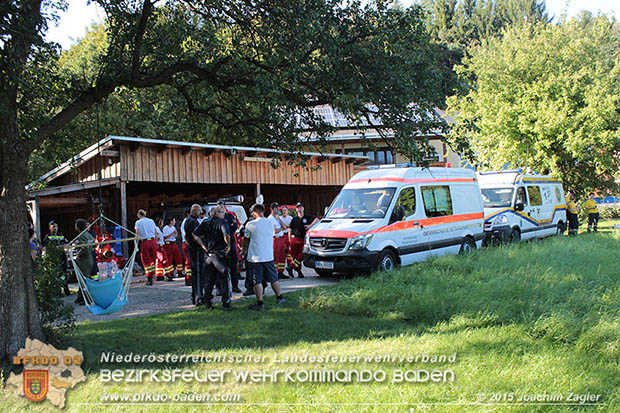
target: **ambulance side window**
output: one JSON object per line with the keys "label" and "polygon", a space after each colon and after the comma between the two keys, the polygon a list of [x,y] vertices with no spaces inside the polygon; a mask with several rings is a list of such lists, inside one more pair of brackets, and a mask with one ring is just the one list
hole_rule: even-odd
{"label": "ambulance side window", "polygon": [[522,204],[527,205],[527,199],[525,189],[524,187],[519,187],[517,190],[516,204],[517,203],[521,202]]}
{"label": "ambulance side window", "polygon": [[528,186],[527,188],[529,200],[530,200],[530,205],[533,206],[538,206],[542,205],[542,198],[540,188],[539,186]]}
{"label": "ambulance side window", "polygon": [[395,208],[398,208],[402,206],[403,216],[404,217],[400,219],[406,219],[406,218],[415,214],[416,200],[415,187],[411,187],[405,188],[400,192]]}
{"label": "ambulance side window", "polygon": [[453,213],[450,190],[450,186],[423,186],[421,189],[426,215],[428,217],[434,217],[452,215]]}

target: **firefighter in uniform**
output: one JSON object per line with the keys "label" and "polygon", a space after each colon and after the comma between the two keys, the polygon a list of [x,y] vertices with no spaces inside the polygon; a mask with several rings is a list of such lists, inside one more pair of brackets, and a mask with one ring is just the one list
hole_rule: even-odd
{"label": "firefighter in uniform", "polygon": [[228,257],[230,252],[232,242],[229,230],[229,224],[224,220],[225,210],[220,206],[216,206],[209,211],[209,218],[205,219],[192,233],[194,239],[200,247],[204,250],[205,256],[205,265],[207,280],[204,296],[204,304],[207,309],[212,309],[213,289],[216,283],[216,279],[219,279],[222,296],[223,311],[227,311],[232,309],[231,302],[231,283],[229,271]]}
{"label": "firefighter in uniform", "polygon": [[66,296],[70,295],[70,290],[68,286],[67,269],[67,259],[63,247],[67,242],[66,238],[58,230],[58,224],[53,220],[49,222],[49,228],[50,232],[44,238],[42,242],[43,254],[53,254],[58,256],[58,267],[57,267],[59,276],[64,282],[63,289]]}
{"label": "firefighter in uniform", "polygon": [[147,281],[147,285],[152,285],[155,272],[155,267],[157,251],[157,243],[156,239],[157,235],[157,227],[153,220],[146,217],[146,212],[141,208],[137,213],[138,220],[135,225],[136,234],[141,238],[140,248],[140,253],[142,264],[144,268]]}
{"label": "firefighter in uniform", "polygon": [[225,212],[224,220],[229,224],[229,231],[231,238],[231,246],[228,259],[232,288],[232,292],[238,293],[242,292],[238,285],[240,279],[239,268],[239,258],[237,244],[237,237],[236,235],[237,231],[240,227],[240,222],[236,214],[228,209],[224,200],[219,200],[218,204]]}
{"label": "firefighter in uniform", "polygon": [[186,238],[185,225],[187,221],[190,216],[190,209],[186,209],[186,215],[184,219],[181,224],[180,228],[182,237],[182,249],[184,258],[185,266],[185,285],[188,286],[192,285],[191,282],[192,278],[191,263],[188,248],[188,244]]}
{"label": "firefighter in uniform", "polygon": [[272,224],[274,228],[274,237],[273,241],[274,255],[274,263],[277,271],[278,279],[287,279],[290,277],[283,274],[286,266],[286,256],[284,234],[288,227],[281,219],[279,215],[279,204],[275,202],[270,205],[271,211],[268,219]]}
{"label": "firefighter in uniform", "polygon": [[166,218],[166,225],[162,231],[165,244],[164,247],[168,261],[169,266],[173,268],[172,272],[176,270],[177,276],[181,276],[183,271],[183,261],[177,244],[176,239],[178,233],[175,226],[176,222],[175,218]]}
{"label": "firefighter in uniform", "polygon": [[592,226],[595,233],[597,231],[598,224],[599,218],[599,213],[596,201],[594,198],[594,193],[589,193],[589,199],[583,204],[588,214],[588,225],[587,232],[591,232]]}
{"label": "firefighter in uniform", "polygon": [[304,277],[302,271],[303,249],[305,236],[308,229],[318,221],[318,219],[314,217],[305,214],[305,209],[303,203],[299,202],[296,205],[298,216],[293,218],[290,225],[290,229],[291,239],[290,239],[292,263],[291,264],[292,269],[290,272],[291,276],[293,274],[293,270],[297,270],[299,279]]}
{"label": "firefighter in uniform", "polygon": [[163,221],[159,216],[155,220],[157,227],[157,246],[156,265],[155,269],[156,273],[156,278],[158,281],[162,281],[165,279],[172,281],[173,268],[169,261],[168,257],[164,248],[165,243],[162,230],[163,226]]}
{"label": "firefighter in uniform", "polygon": [[197,204],[193,204],[190,209],[190,215],[185,221],[183,228],[185,232],[188,249],[188,254],[192,269],[192,275],[191,280],[192,284],[192,292],[191,296],[193,304],[198,305],[202,304],[204,292],[204,287],[206,282],[204,278],[204,255],[201,246],[197,243],[192,235],[194,231],[199,225],[198,219],[203,208]]}
{"label": "firefighter in uniform", "polygon": [[578,215],[580,208],[576,201],[576,196],[574,191],[570,190],[568,194],[567,201],[567,210],[568,230],[569,228],[568,235],[572,236],[576,236],[578,234],[578,230],[579,224]]}

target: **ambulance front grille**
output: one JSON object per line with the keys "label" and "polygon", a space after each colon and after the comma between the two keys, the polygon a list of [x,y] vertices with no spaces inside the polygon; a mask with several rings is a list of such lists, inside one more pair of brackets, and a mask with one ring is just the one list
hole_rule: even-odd
{"label": "ambulance front grille", "polygon": [[315,237],[311,237],[309,241],[310,245],[314,250],[321,251],[339,251],[343,250],[346,244],[347,239],[343,238],[331,238]]}

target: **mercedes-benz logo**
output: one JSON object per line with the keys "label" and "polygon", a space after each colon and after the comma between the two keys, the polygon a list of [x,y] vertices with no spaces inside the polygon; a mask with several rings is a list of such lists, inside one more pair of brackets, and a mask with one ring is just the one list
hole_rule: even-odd
{"label": "mercedes-benz logo", "polygon": [[322,239],[320,244],[322,248],[327,248],[329,244],[329,243],[328,239],[324,238]]}

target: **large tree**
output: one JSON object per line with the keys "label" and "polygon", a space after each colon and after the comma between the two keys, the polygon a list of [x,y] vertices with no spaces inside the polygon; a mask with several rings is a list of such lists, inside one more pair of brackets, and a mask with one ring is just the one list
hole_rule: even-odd
{"label": "large tree", "polygon": [[453,138],[468,140],[483,167],[500,168],[508,162],[515,167],[529,168],[542,173],[550,173],[562,178],[566,187],[582,190],[612,188],[616,187],[614,176],[620,169],[620,57],[618,45],[618,34],[613,21],[605,17],[593,18],[585,14],[582,18],[558,25],[524,25],[507,30],[501,38],[490,39],[472,50],[470,58],[465,60],[460,72],[463,77],[472,82],[473,87],[469,94],[451,99],[450,108],[457,118],[452,133]]}
{"label": "large tree", "polygon": [[112,93],[124,89],[144,89],[164,85],[177,91],[191,112],[203,114],[209,122],[212,133],[233,136],[260,136],[263,145],[297,150],[299,125],[312,128],[319,137],[331,131],[311,110],[318,105],[331,103],[352,119],[381,120],[382,128],[394,131],[396,149],[419,161],[428,152],[428,143],[412,137],[434,126],[434,107],[440,99],[434,50],[426,33],[419,7],[402,10],[386,7],[382,1],[370,6],[331,0],[215,0],[205,1],[97,0],[107,14],[106,26],[107,46],[95,54],[96,77],[75,76],[75,71],[59,71],[57,46],[43,41],[47,23],[55,12],[52,1],[30,0],[11,0],[0,3],[0,360],[18,351],[27,337],[41,337],[26,237],[25,180],[29,155],[50,139],[60,139],[63,127]]}
{"label": "large tree", "polygon": [[544,0],[420,0],[426,10],[425,21],[434,41],[440,44],[443,76],[442,83],[445,96],[450,96],[466,87],[468,83],[460,82],[453,68],[461,63],[462,59],[466,55],[468,47],[478,44],[484,39],[500,35],[503,30],[511,26],[528,22],[532,23],[536,22],[547,23],[551,20],[547,14]]}

